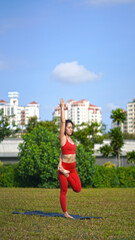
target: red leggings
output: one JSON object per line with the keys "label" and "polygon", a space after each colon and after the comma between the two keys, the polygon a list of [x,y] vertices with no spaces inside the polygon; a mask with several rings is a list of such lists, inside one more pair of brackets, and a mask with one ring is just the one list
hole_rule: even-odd
{"label": "red leggings", "polygon": [[60,187],[60,201],[61,207],[64,213],[65,212],[67,211],[66,204],[66,196],[68,184],[67,185],[67,181],[75,193],[76,192],[80,192],[81,190],[81,184],[80,179],[76,171],[76,162],[71,163],[67,163],[63,162],[62,163],[63,168],[70,171],[69,175],[70,176],[66,178],[59,170],[58,172],[58,176]]}

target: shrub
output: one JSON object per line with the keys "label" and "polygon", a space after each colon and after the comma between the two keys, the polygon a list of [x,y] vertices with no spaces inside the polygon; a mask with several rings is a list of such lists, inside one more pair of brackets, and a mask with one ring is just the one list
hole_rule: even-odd
{"label": "shrub", "polygon": [[58,163],[60,154],[60,148],[59,144],[58,135],[48,131],[43,127],[41,126],[37,126],[39,127],[33,129],[30,133],[26,133],[23,137],[24,142],[20,144],[19,149],[19,154],[18,156],[19,160],[18,173],[20,177],[20,182],[23,187],[39,187],[37,186],[49,188],[50,187],[58,187],[57,168]]}
{"label": "shrub", "polygon": [[1,166],[0,167],[0,187],[14,187],[16,185],[15,180],[15,172],[18,164],[5,164]]}
{"label": "shrub", "polygon": [[99,188],[104,187],[135,187],[135,168],[134,166],[126,167],[108,168],[104,166],[96,166],[96,170],[94,178],[94,182],[93,187]]}
{"label": "shrub", "polygon": [[2,161],[0,161],[0,168],[3,164]]}
{"label": "shrub", "polygon": [[127,167],[126,168],[124,167],[118,168],[116,169],[120,184],[121,187],[135,187],[135,168],[134,166],[131,166]]}
{"label": "shrub", "polygon": [[[20,185],[24,187],[37,187],[54,188],[59,187],[58,177],[57,176],[57,169],[59,160],[60,152],[61,152],[59,143],[58,134],[51,132],[41,126],[34,128],[30,133],[26,133],[23,137],[24,142],[20,144],[19,149],[19,156],[18,154],[19,160],[18,173]],[[95,171],[94,165],[95,159],[90,152],[86,152],[83,145],[79,145],[76,150],[77,158],[77,170],[81,180],[83,187],[88,186],[93,184],[93,179]]]}
{"label": "shrub", "polygon": [[94,183],[93,187],[98,187],[96,188],[105,187],[117,187],[119,186],[119,182],[116,170],[113,166],[113,168],[109,168],[105,166],[96,166],[96,172],[94,178]]}
{"label": "shrub", "polygon": [[84,147],[81,144],[77,146],[76,154],[77,162],[77,166],[76,168],[81,181],[82,187],[88,187],[92,186],[94,182],[95,168],[95,157],[91,155],[93,154],[90,152],[86,152]]}
{"label": "shrub", "polygon": [[108,168],[112,168],[115,167],[115,164],[111,164],[113,163],[110,161],[107,162],[103,165]]}

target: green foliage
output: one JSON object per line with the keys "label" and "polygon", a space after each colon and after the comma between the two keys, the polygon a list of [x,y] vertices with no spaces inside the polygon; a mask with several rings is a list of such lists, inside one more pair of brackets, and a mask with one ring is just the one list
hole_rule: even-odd
{"label": "green foliage", "polygon": [[126,139],[135,139],[135,134],[123,133],[123,138]]}
{"label": "green foliage", "polygon": [[124,168],[125,167],[117,168],[117,172],[121,188],[122,187],[135,187],[135,168],[134,166],[131,166]]}
{"label": "green foliage", "polygon": [[0,168],[3,164],[2,161],[0,161]]}
{"label": "green foliage", "polygon": [[112,114],[111,114],[110,118],[113,119],[113,122],[117,122],[117,123],[119,127],[119,124],[124,122],[126,119],[126,114],[124,110],[119,108],[115,109],[117,110],[112,110]]}
{"label": "green foliage", "polygon": [[31,132],[33,129],[34,128],[39,125],[38,124],[37,116],[34,116],[29,118],[28,123],[26,129],[27,132]]}
{"label": "green foliage", "polygon": [[29,119],[28,124],[26,128],[26,131],[29,132],[30,132],[35,128],[39,126],[41,126],[45,128],[49,131],[53,132],[54,133],[58,133],[58,127],[59,127],[57,123],[56,125],[57,119],[55,119],[52,121],[47,121],[49,120],[45,121],[42,121],[38,122],[37,117],[38,116],[34,116],[30,118]]}
{"label": "green foliage", "polygon": [[58,130],[60,126],[60,124],[57,124],[57,120],[58,121],[56,117],[53,121],[41,121],[37,124],[41,126],[42,126],[48,130],[49,131],[53,132],[54,133],[58,133]]}
{"label": "green foliage", "polygon": [[20,161],[19,162],[19,173],[21,180],[21,184],[24,186],[31,186],[38,187],[36,186],[51,187],[58,187],[57,171],[57,167],[59,159],[60,153],[60,149],[58,135],[48,131],[48,130],[41,126],[37,126],[37,127],[33,129],[30,133],[26,133],[23,137],[24,142],[19,146],[19,153],[18,157]]}
{"label": "green foliage", "polygon": [[17,133],[20,129],[16,127],[15,123],[14,125],[15,129],[13,130],[14,129],[10,129],[9,120],[11,117],[12,116],[4,116],[3,110],[1,108],[0,113],[0,142],[4,140],[5,137],[8,137]]}
{"label": "green foliage", "polygon": [[127,152],[127,155],[126,155],[128,159],[128,163],[135,163],[135,151],[131,151],[133,152]]}
{"label": "green foliage", "polygon": [[135,167],[131,166],[127,167],[113,168],[115,167],[109,168],[105,166],[96,166],[96,170],[94,178],[94,182],[93,187],[99,188],[108,187],[135,187]]}
{"label": "green foliage", "polygon": [[116,154],[118,157],[118,153],[119,153],[121,148],[124,144],[123,136],[121,131],[119,127],[112,129],[110,129],[110,133],[109,131],[111,139],[111,145],[115,156]]}
{"label": "green foliage", "polygon": [[95,123],[91,123],[91,125],[83,123],[80,125],[76,127],[81,128],[76,131],[74,133],[75,138],[82,144],[87,152],[91,152],[92,150],[92,153],[94,149],[94,145],[97,143],[102,143],[103,141],[103,136],[101,136],[101,128],[100,123],[99,125],[96,121]]}
{"label": "green foliage", "polygon": [[109,157],[113,151],[112,147],[110,145],[106,144],[103,146],[99,148],[101,149],[99,149],[101,153],[104,157]]}
{"label": "green foliage", "polygon": [[12,187],[16,186],[15,179],[15,173],[17,166],[17,164],[2,164],[4,165],[0,166],[0,187]]}
{"label": "green foliage", "polygon": [[95,173],[95,157],[91,155],[93,154],[90,152],[86,152],[84,146],[80,144],[80,145],[77,146],[76,154],[77,162],[77,166],[76,168],[81,181],[82,187],[86,187],[89,186],[89,187],[93,185],[93,180]]}
{"label": "green foliage", "polygon": [[99,188],[108,187],[117,187],[119,186],[119,182],[118,177],[116,171],[116,169],[114,168],[108,168],[104,166],[96,166],[96,171],[94,179],[94,183],[93,187]]}
{"label": "green foliage", "polygon": [[105,163],[104,166],[108,168],[112,168],[115,167],[115,164],[112,164],[111,161],[109,161]]}
{"label": "green foliage", "polygon": [[[25,187],[28,186],[51,188],[59,187],[59,184],[57,174],[57,170],[59,159],[60,153],[61,151],[59,142],[58,135],[48,131],[48,130],[41,126],[34,128],[29,134],[29,132],[25,135],[23,137],[24,142],[20,144],[19,149],[19,153],[18,157],[19,159],[18,174],[20,177],[20,184]],[[80,176],[82,182],[82,186],[92,185],[93,184],[92,180],[94,175],[95,169],[94,167],[95,159],[90,152],[86,152],[84,147],[80,144],[77,148],[77,169]]]}
{"label": "green foliage", "polygon": [[9,118],[4,116],[3,112],[4,111],[0,110],[0,142],[4,140],[4,138],[10,136],[12,132],[11,131],[9,125]]}

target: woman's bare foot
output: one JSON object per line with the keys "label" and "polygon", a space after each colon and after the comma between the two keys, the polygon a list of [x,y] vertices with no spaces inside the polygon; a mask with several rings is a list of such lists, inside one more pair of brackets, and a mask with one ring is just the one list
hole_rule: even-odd
{"label": "woman's bare foot", "polygon": [[65,177],[68,177],[70,172],[71,171],[69,171],[65,169],[61,166],[60,165],[59,170]]}
{"label": "woman's bare foot", "polygon": [[64,212],[64,216],[65,218],[69,218],[74,219],[71,215],[68,214],[68,212]]}

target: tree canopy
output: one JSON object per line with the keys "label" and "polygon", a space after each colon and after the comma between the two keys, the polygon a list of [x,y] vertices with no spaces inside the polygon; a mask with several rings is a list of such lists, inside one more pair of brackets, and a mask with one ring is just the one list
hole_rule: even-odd
{"label": "tree canopy", "polygon": [[94,122],[90,124],[83,123],[77,127],[81,128],[79,129],[78,130],[74,132],[74,135],[77,141],[83,145],[86,151],[92,151],[93,153],[94,149],[94,145],[97,143],[102,143],[103,141],[103,136],[101,134],[101,128],[100,124],[96,123],[98,122]]}
{"label": "tree canopy", "polygon": [[124,110],[120,108],[115,109],[117,110],[112,110],[112,112],[110,118],[113,119],[113,122],[117,122],[117,123],[119,127],[120,123],[123,123],[126,119],[126,114]]}
{"label": "tree canopy", "polygon": [[14,125],[15,129],[11,129],[9,123],[10,117],[12,116],[4,116],[3,112],[4,111],[0,110],[0,142],[4,140],[5,137],[8,137],[12,135],[17,133],[19,131],[19,127],[18,129],[14,123]]}
{"label": "tree canopy", "polygon": [[[61,151],[59,142],[58,133],[53,133],[53,128],[52,131],[40,125],[36,127],[30,132],[27,132],[23,137],[23,142],[19,146],[19,152],[18,156],[19,160],[18,172],[19,176],[19,181],[21,181],[21,186],[25,186],[44,187],[46,188],[59,187],[59,184],[57,176],[57,169],[60,155]],[[83,145],[79,144],[76,150],[77,166],[78,174],[80,175],[82,186],[92,185],[93,178],[95,169],[95,157],[93,157],[91,152],[86,152]]]}

